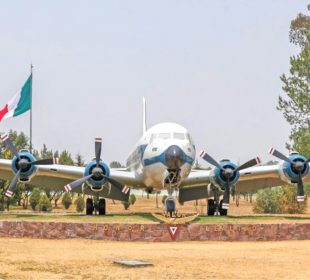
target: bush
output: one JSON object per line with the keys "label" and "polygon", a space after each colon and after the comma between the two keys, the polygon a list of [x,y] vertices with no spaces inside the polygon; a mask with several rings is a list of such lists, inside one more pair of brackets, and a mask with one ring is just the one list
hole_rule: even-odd
{"label": "bush", "polygon": [[49,199],[45,193],[44,195],[42,195],[39,203],[39,207],[40,211],[43,211],[48,212],[52,211],[52,205]]}
{"label": "bush", "polygon": [[84,211],[85,207],[85,202],[83,196],[79,196],[76,201],[76,211],[80,213]]}
{"label": "bush", "polygon": [[37,210],[36,209],[36,206],[40,203],[41,195],[41,190],[38,188],[34,188],[30,196],[29,201],[30,204],[33,211]]}
{"label": "bush", "polygon": [[63,196],[62,199],[62,203],[65,208],[65,209],[69,209],[69,207],[70,207],[72,203],[72,199],[70,193],[66,192]]}
{"label": "bush", "polygon": [[282,187],[275,187],[270,189],[266,189],[258,191],[254,205],[253,210],[256,213],[261,213],[282,214],[291,214],[304,213],[306,209],[306,200],[302,203],[298,203],[296,199],[297,192],[296,190],[296,186],[287,185]]}
{"label": "bush", "polygon": [[132,205],[134,205],[136,201],[136,198],[134,194],[130,194],[129,199],[129,203]]}
{"label": "bush", "polygon": [[307,202],[307,198],[305,195],[305,201],[301,203],[301,202],[298,203],[296,199],[297,193],[297,191],[296,186],[292,186],[289,185],[282,187],[283,191],[283,195],[281,197],[280,201],[280,205],[281,213],[296,214],[301,214],[305,212],[306,210],[307,205],[306,200]]}

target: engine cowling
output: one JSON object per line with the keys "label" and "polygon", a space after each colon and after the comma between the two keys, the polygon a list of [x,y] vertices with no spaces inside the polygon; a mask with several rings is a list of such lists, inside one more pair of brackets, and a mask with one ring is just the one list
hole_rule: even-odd
{"label": "engine cowling", "polygon": [[12,160],[12,164],[11,165],[12,169],[15,174],[20,170],[20,173],[19,180],[23,182],[29,182],[37,170],[37,166],[30,164],[36,161],[36,159],[29,151],[25,150],[21,150],[19,153],[19,157],[15,156]]}
{"label": "engine cowling", "polygon": [[[96,190],[100,190],[107,182],[107,181],[102,175],[109,177],[110,173],[110,169],[107,164],[101,161],[99,163],[98,167],[97,167],[95,159],[86,165],[85,169],[84,174],[85,177],[90,175],[93,174],[93,176],[86,181],[86,182],[91,189]],[[96,172],[96,168],[100,168],[100,172]]]}
{"label": "engine cowling", "polygon": [[[222,169],[220,169],[221,168],[215,167],[213,170],[213,178],[212,183],[224,190],[227,186],[233,186],[238,180],[240,176],[240,175],[239,171],[234,171],[237,169],[237,165],[232,162],[228,160],[223,160],[218,164],[220,165]],[[231,173],[231,175],[228,179],[226,176],[225,178],[222,168],[223,169],[227,172],[227,171]]]}
{"label": "engine cowling", "polygon": [[[284,161],[282,165],[282,172],[285,177],[285,179],[289,181],[289,183],[297,183],[298,179],[298,171],[296,168],[296,166],[289,162],[285,161]],[[299,154],[293,154],[288,157],[292,162],[299,164],[297,163],[299,163],[303,165],[301,173],[301,176],[304,177],[309,173],[309,166],[308,164],[304,164],[307,160],[305,157]]]}

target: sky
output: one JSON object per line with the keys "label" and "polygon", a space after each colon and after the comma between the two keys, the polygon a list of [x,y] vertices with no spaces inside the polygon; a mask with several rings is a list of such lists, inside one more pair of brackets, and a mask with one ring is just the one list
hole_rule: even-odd
{"label": "sky", "polygon": [[[175,122],[187,128],[194,139],[198,152],[203,148],[216,159],[228,158],[241,163],[258,155],[265,161],[272,159],[267,152],[269,147],[273,146],[284,152],[290,129],[281,112],[276,110],[279,95],[283,94],[280,75],[289,71],[289,57],[298,53],[298,48],[291,44],[288,37],[290,22],[299,12],[306,13],[309,1],[274,0],[254,1],[241,0],[229,1],[202,0],[108,1],[45,0],[11,1],[0,0],[0,108],[22,87],[30,72],[30,63],[34,64],[33,83],[33,141],[35,148],[41,148],[44,143],[53,150],[68,150],[74,155],[81,153],[87,163],[94,155],[94,137],[103,136],[103,160],[108,163],[115,160],[124,164],[129,153],[142,134],[142,96],[147,98],[147,123],[149,127],[161,122]],[[29,112],[18,117],[0,122],[0,131],[17,130],[29,133]]]}

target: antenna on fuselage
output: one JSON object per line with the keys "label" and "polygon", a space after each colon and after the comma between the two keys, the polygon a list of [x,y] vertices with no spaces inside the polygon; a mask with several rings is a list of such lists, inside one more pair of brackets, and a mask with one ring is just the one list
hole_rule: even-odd
{"label": "antenna on fuselage", "polygon": [[143,99],[143,135],[144,135],[147,129],[146,122],[146,100],[144,96]]}

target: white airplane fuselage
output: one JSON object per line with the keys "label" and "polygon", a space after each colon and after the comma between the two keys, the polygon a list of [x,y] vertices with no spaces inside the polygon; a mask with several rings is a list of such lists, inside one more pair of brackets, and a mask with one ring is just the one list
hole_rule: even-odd
{"label": "white airplane fuselage", "polygon": [[151,188],[154,190],[160,190],[168,187],[168,181],[172,183],[173,188],[178,187],[179,185],[189,174],[195,161],[195,154],[196,156],[195,146],[191,137],[187,130],[183,127],[174,123],[160,123],[147,130],[137,143],[134,149],[127,159],[127,170],[135,171],[137,176],[141,178],[146,188]]}

